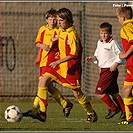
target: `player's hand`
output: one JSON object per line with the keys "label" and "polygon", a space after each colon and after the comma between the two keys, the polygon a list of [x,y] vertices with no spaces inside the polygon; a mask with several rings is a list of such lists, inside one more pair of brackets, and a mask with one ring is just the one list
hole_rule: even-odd
{"label": "player's hand", "polygon": [[57,61],[53,62],[48,66],[52,66],[50,67],[54,68],[60,63]]}
{"label": "player's hand", "polygon": [[88,56],[90,57],[86,57],[86,62],[88,62],[92,61],[92,57]]}
{"label": "player's hand", "polygon": [[49,45],[45,44],[43,44],[42,49],[46,51],[49,51],[50,49]]}
{"label": "player's hand", "polygon": [[121,59],[125,59],[126,57],[126,53],[125,52],[121,52],[119,55],[120,60]]}
{"label": "player's hand", "polygon": [[49,40],[53,42],[54,42],[58,40],[58,37],[53,37]]}
{"label": "player's hand", "polygon": [[116,71],[118,64],[119,63],[115,63],[110,67],[110,71]]}

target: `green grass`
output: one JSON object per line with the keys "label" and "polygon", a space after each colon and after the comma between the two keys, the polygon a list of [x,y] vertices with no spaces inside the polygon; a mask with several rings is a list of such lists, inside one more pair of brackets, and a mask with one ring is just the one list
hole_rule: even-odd
{"label": "green grass", "polygon": [[98,115],[98,121],[95,123],[87,123],[86,120],[87,116],[85,112],[81,106],[76,102],[72,102],[74,103],[74,106],[69,117],[67,118],[64,117],[62,111],[62,109],[57,103],[53,102],[49,102],[47,114],[47,121],[45,122],[41,122],[37,120],[30,118],[26,118],[24,117],[21,121],[17,123],[13,123],[7,122],[4,118],[4,110],[9,106],[14,104],[20,107],[21,107],[22,111],[26,111],[30,109],[32,106],[32,102],[20,102],[22,103],[14,102],[1,102],[0,105],[0,131],[133,131],[133,126],[131,125],[117,125],[117,122],[121,121],[119,119],[120,113],[110,119],[105,119],[105,115],[108,113],[108,109],[105,105],[105,104],[98,100],[94,100],[92,101],[91,102],[93,107],[97,113]]}

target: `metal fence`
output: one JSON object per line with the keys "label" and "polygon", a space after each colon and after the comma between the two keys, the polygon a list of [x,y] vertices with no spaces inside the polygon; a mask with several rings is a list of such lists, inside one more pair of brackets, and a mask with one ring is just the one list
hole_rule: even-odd
{"label": "metal fence", "polygon": [[[82,88],[84,93],[90,97],[95,96],[95,88],[97,81],[99,77],[98,67],[94,65],[89,63],[89,64],[85,62],[86,56],[93,54],[96,47],[97,40],[99,39],[99,33],[98,29],[101,22],[107,21],[111,23],[113,27],[113,35],[114,39],[121,43],[120,41],[119,32],[120,26],[117,20],[115,13],[115,8],[112,4],[122,4],[122,2],[77,2],[0,2],[0,28],[1,26],[0,35],[1,33],[0,42],[0,100],[14,100],[14,99],[18,100],[23,99],[27,100],[32,98],[36,95],[39,72],[39,68],[35,67],[35,60],[38,50],[34,44],[39,27],[45,24],[44,13],[51,8],[59,9],[60,8],[65,7],[69,8],[72,12],[74,17],[74,23],[79,34],[81,38],[83,47],[82,65],[83,69],[82,80]],[[119,69],[119,75],[118,82],[121,89],[124,79],[125,70],[125,66],[121,66]],[[56,84],[56,85],[64,96],[73,97],[71,90],[60,85]]]}

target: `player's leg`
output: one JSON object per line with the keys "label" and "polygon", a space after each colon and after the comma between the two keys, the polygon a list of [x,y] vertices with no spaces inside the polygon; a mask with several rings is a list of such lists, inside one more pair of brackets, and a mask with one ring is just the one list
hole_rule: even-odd
{"label": "player's leg", "polygon": [[87,121],[88,122],[90,123],[95,122],[98,120],[98,117],[96,113],[93,109],[91,104],[87,96],[83,94],[84,93],[80,90],[82,89],[74,89],[72,90],[75,97],[78,101],[79,103],[83,108],[86,112],[88,116]]}
{"label": "player's leg", "polygon": [[67,104],[67,100],[66,100],[58,89],[54,86],[52,82],[48,85],[48,90],[51,94],[53,98],[57,101],[58,104],[64,108]]}
{"label": "player's leg", "polygon": [[45,121],[46,119],[47,108],[48,102],[47,104],[48,94],[48,85],[51,81],[51,78],[46,76],[42,76],[42,78],[43,79],[39,80],[38,88],[38,92],[37,95],[39,99],[39,107],[40,107],[38,112],[36,114],[37,117],[35,117],[41,121]]}
{"label": "player's leg", "polygon": [[112,94],[114,94],[118,92],[119,91],[118,88],[117,80],[118,74],[118,70],[111,72],[109,68],[102,68],[101,70],[99,79],[96,87],[96,92],[95,90],[96,94],[98,94],[100,98],[100,100],[101,100],[108,106],[109,110],[108,114],[104,117],[107,119],[111,118],[115,115],[120,111],[118,107],[116,106],[114,102],[110,97],[109,95]]}
{"label": "player's leg", "polygon": [[[39,98],[38,94],[36,96],[33,103],[33,108],[32,108],[32,111],[34,111],[35,112],[38,111],[38,110],[40,106],[39,105],[40,98]],[[42,84],[42,76],[39,77],[39,83],[38,83],[38,86],[40,86],[40,84]],[[41,87],[38,87],[38,93],[39,93],[39,95],[41,94]],[[48,89],[46,88],[46,90]],[[42,87],[43,88],[43,87]],[[42,89],[43,90],[43,89]],[[26,115],[26,114],[25,114]]]}
{"label": "player's leg", "polygon": [[[41,121],[45,122],[46,120],[47,105],[48,105],[47,101],[48,97],[48,85],[51,81],[51,78],[50,78],[46,76],[42,76],[42,77],[39,81],[38,85],[38,89],[37,96],[36,96],[34,101],[33,108],[30,110],[24,113],[23,112],[23,116],[29,116],[33,118],[38,119]],[[37,110],[37,109],[39,105],[39,109]],[[35,112],[36,109],[37,111]]]}
{"label": "player's leg", "polygon": [[[125,84],[122,90],[124,95],[124,100],[126,115],[126,119],[128,123],[129,124],[133,124],[133,103],[132,90],[133,89],[132,86],[125,86]],[[123,120],[121,123],[122,124],[124,124]]]}
{"label": "player's leg", "polygon": [[[26,112],[23,114],[24,116],[29,116],[31,114],[32,115],[32,112],[37,112],[39,109],[40,106],[39,106],[39,101],[40,101],[40,99],[38,95],[36,95],[35,99],[34,99],[34,102],[33,102],[33,108],[30,110]],[[42,82],[44,80],[42,79],[43,75],[48,68],[47,67],[40,67],[40,77],[39,77],[39,82],[38,82],[38,93],[41,93],[41,87],[39,87],[43,82]],[[40,62],[40,54],[42,52],[42,49],[39,50],[37,58],[36,58],[36,63],[37,63],[37,61]],[[47,91],[47,88],[46,88]],[[43,88],[43,87],[42,88]],[[43,90],[43,89],[42,89]]]}
{"label": "player's leg", "polygon": [[133,87],[133,67],[132,66],[128,68],[130,69],[127,70],[126,77],[124,83],[124,87],[123,85],[122,91],[124,95],[124,101],[126,116],[126,121],[127,119],[126,123],[125,120],[123,123],[123,121],[117,124],[133,124],[133,97],[132,93]]}
{"label": "player's leg", "polygon": [[119,109],[115,104],[108,94],[98,94],[100,98],[108,107],[109,108],[109,112],[108,113],[105,117],[107,119],[111,118],[115,115],[120,111]]}
{"label": "player's leg", "polygon": [[117,93],[116,94],[112,94],[112,97],[114,101],[121,111],[120,119],[123,120],[125,120],[126,119],[125,108],[123,100],[121,96]]}
{"label": "player's leg", "polygon": [[48,90],[51,94],[53,98],[57,101],[57,103],[63,107],[63,112],[65,117],[68,117],[73,106],[73,104],[65,99],[59,90],[54,86],[52,82],[48,85]]}

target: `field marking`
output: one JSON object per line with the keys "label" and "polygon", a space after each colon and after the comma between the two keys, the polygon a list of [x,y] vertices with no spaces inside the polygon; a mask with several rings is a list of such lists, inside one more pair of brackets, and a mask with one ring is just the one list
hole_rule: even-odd
{"label": "field marking", "polygon": [[[73,118],[65,118],[65,121],[64,118],[59,118],[57,119],[56,117],[56,120],[58,120],[62,122],[66,122],[64,123],[69,122],[86,122],[86,119]],[[55,118],[49,118],[46,120],[55,120]]]}

